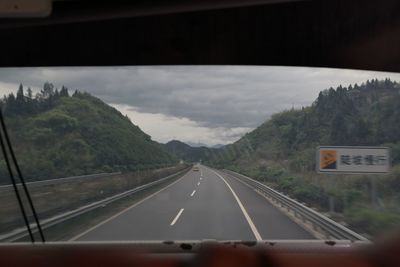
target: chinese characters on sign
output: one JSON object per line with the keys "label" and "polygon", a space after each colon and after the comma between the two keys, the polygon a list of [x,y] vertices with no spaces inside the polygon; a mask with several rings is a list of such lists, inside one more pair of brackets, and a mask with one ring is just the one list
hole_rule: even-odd
{"label": "chinese characters on sign", "polygon": [[340,163],[346,165],[353,165],[351,164],[358,165],[385,165],[387,161],[387,159],[385,155],[367,155],[363,157],[363,156],[358,155],[354,156],[346,155],[341,155],[340,159]]}
{"label": "chinese characters on sign", "polygon": [[328,147],[322,146],[318,148],[317,161],[318,161],[317,168],[319,167],[318,172],[325,173],[338,173],[342,172],[357,173],[385,173],[389,171],[390,166],[389,149],[384,147]]}

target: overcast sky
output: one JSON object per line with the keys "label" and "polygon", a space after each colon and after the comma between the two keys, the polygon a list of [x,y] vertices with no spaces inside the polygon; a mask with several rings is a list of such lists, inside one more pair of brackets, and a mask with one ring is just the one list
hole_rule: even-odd
{"label": "overcast sky", "polygon": [[400,74],[364,71],[311,68],[240,66],[150,66],[148,67],[59,68],[14,68],[0,69],[0,95],[17,91],[19,83],[37,90],[47,81],[51,82],[59,89],[63,84],[71,90],[77,89],[91,93],[130,117],[133,123],[152,136],[152,139],[163,143],[173,139],[189,142],[201,142],[209,145],[226,144],[235,141],[245,133],[253,129],[268,119],[271,114],[293,107],[298,108],[309,105],[314,101],[320,91],[327,88],[364,82],[374,78],[383,79],[387,77],[400,82]]}

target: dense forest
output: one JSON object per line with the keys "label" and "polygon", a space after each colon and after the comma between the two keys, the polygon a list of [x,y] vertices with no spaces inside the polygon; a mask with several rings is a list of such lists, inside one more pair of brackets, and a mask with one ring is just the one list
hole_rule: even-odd
{"label": "dense forest", "polygon": [[[381,80],[373,79],[360,85],[340,86],[323,90],[311,106],[298,109],[291,109],[272,115],[270,119],[236,142],[221,149],[208,149],[200,151],[196,148],[189,149],[185,146],[183,151],[177,151],[181,146],[175,145],[175,155],[189,159],[201,160],[207,164],[220,168],[225,168],[237,171],[259,180],[323,212],[327,212],[331,217],[348,224],[357,231],[369,235],[373,235],[391,226],[400,224],[400,84],[389,79]],[[391,148],[392,168],[391,173],[384,175],[324,175],[316,173],[315,166],[316,148],[321,145],[386,146]],[[371,193],[373,186],[377,186],[375,194]],[[376,185],[370,182],[375,179]]]}
{"label": "dense forest", "polygon": [[[27,88],[26,93],[22,84],[15,95],[12,93],[4,97],[0,102],[14,149],[23,173],[30,180],[35,180],[112,171],[128,171],[166,166],[176,163],[177,159],[166,152],[165,148],[160,144],[151,140],[151,137],[143,132],[121,113],[90,94],[76,91],[71,95],[64,86],[59,90],[50,83],[46,82],[41,91],[34,95],[31,89]],[[9,183],[4,160],[1,156],[0,165],[0,183]]]}

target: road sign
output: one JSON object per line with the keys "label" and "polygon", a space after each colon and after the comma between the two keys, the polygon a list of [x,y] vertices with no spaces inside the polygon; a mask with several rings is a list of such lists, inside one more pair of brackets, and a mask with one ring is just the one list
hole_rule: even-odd
{"label": "road sign", "polygon": [[368,147],[346,146],[319,146],[317,152],[317,162],[316,167],[318,172],[323,173],[385,173],[389,172],[390,166],[390,158],[389,149],[386,147]]}

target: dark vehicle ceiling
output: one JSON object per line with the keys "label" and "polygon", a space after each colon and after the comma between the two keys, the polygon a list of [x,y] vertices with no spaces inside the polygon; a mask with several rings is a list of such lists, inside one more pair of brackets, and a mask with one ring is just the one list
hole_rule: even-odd
{"label": "dark vehicle ceiling", "polygon": [[231,0],[170,0],[121,2],[117,1],[96,2],[88,1],[54,1],[52,16],[42,19],[0,19],[0,44],[1,54],[0,67],[41,66],[90,66],[129,65],[210,64],[277,65],[330,67],[379,70],[400,72],[400,0],[370,0],[358,1],[336,0],[294,1],[249,0],[245,1]]}

